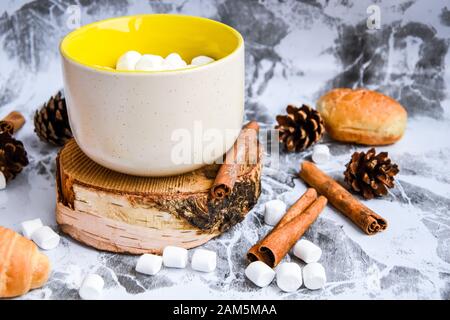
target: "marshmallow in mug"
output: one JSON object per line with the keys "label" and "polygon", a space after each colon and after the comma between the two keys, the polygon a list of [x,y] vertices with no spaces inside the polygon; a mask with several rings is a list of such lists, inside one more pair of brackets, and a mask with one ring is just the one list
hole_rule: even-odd
{"label": "marshmallow in mug", "polygon": [[116,67],[117,70],[122,70],[131,71],[135,70],[140,71],[151,71],[172,70],[198,66],[210,63],[216,61],[213,58],[201,55],[193,58],[190,65],[185,62],[178,53],[171,53],[165,58],[158,55],[148,54],[141,55],[138,51],[128,51],[117,60]]}
{"label": "marshmallow in mug", "polygon": [[128,51],[118,58],[116,65],[116,70],[135,70],[135,67],[138,62],[141,58],[142,56],[139,52],[135,51]]}
{"label": "marshmallow in mug", "polygon": [[216,61],[212,58],[207,56],[197,56],[191,60],[191,65],[198,66],[207,64]]}
{"label": "marshmallow in mug", "polygon": [[163,69],[163,66],[164,60],[161,56],[148,54],[145,54],[141,56],[141,57],[137,62],[133,70],[147,71],[151,71]]}

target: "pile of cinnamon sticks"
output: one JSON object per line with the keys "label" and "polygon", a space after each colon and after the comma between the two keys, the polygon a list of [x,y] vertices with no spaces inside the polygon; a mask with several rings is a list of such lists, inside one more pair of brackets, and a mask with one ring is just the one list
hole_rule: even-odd
{"label": "pile of cinnamon sticks", "polygon": [[251,262],[259,260],[273,268],[278,265],[291,248],[303,235],[323,210],[328,202],[350,219],[367,234],[371,235],[386,229],[387,225],[387,221],[367,207],[355,198],[337,182],[319,169],[312,162],[304,161],[301,166],[300,176],[307,184],[311,186],[289,209],[280,221],[269,233],[266,237],[252,247],[247,253],[247,257]]}
{"label": "pile of cinnamon sticks", "polygon": [[[250,261],[261,261],[272,267],[277,266],[290,249],[303,235],[323,210],[328,202],[352,221],[367,234],[371,235],[384,230],[387,226],[387,221],[367,207],[354,197],[336,181],[327,175],[309,161],[303,161],[299,175],[310,187],[305,193],[286,213],[276,226],[258,243],[249,250],[247,256]],[[257,146],[257,139],[259,128],[257,121],[251,121],[245,125],[232,148],[226,153],[225,161],[221,166],[211,189],[211,199],[221,201],[231,194],[239,171],[242,165],[248,162],[247,156],[258,154],[255,150],[249,152],[251,146]]]}

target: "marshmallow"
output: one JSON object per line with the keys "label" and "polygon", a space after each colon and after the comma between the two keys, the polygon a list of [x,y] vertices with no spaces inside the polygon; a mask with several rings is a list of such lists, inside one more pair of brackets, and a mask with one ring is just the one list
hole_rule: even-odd
{"label": "marshmallow", "polygon": [[87,300],[95,300],[101,298],[102,293],[104,285],[104,280],[99,275],[95,274],[90,274],[85,277],[85,278],[79,290],[79,294],[82,299]]}
{"label": "marshmallow", "polygon": [[256,261],[249,264],[245,270],[246,277],[250,280],[256,285],[260,287],[266,287],[271,283],[275,276],[275,271],[263,262],[259,261]]}
{"label": "marshmallow", "polygon": [[328,146],[321,144],[322,145],[318,145],[314,146],[312,155],[312,159],[315,163],[319,164],[323,164],[328,162],[330,158],[330,152]]}
{"label": "marshmallow", "polygon": [[51,229],[51,228],[47,226],[43,226],[32,232],[31,238],[40,248],[45,250],[49,250],[53,249],[57,247],[60,241],[60,236]]}
{"label": "marshmallow", "polygon": [[215,270],[217,261],[217,256],[216,252],[208,250],[202,249],[196,249],[192,257],[191,265],[194,270],[205,272],[211,272]]}
{"label": "marshmallow", "polygon": [[326,276],[324,267],[319,263],[315,262],[313,263],[307,264],[303,269],[303,279],[305,286],[309,289],[314,290],[322,288],[325,285],[326,281]]}
{"label": "marshmallow", "polygon": [[160,271],[162,264],[162,260],[163,260],[161,256],[150,254],[142,254],[144,255],[140,256],[137,262],[135,270],[140,273],[146,274],[149,275],[154,275]]}
{"label": "marshmallow", "polygon": [[200,55],[202,56],[198,56],[192,59],[191,62],[192,65],[197,66],[204,65],[216,61],[212,58],[207,56]]}
{"label": "marshmallow", "polygon": [[293,250],[293,254],[300,259],[307,263],[318,262],[322,254],[322,249],[313,243],[305,239],[301,239],[294,245]]}
{"label": "marshmallow", "polygon": [[119,58],[116,65],[116,69],[119,70],[135,70],[135,67],[137,63],[140,59],[141,58],[141,54],[139,52],[135,51],[128,51],[120,57]]}
{"label": "marshmallow", "polygon": [[185,268],[187,264],[188,258],[188,252],[186,249],[179,247],[172,246],[168,246],[164,248],[163,253],[163,262],[164,266],[168,267],[177,268]]}
{"label": "marshmallow", "polygon": [[135,65],[135,70],[142,71],[151,71],[162,70],[163,68],[164,59],[161,56],[148,54],[144,54]]}
{"label": "marshmallow", "polygon": [[167,70],[170,70],[184,68],[187,66],[186,62],[182,59],[180,55],[176,53],[171,53],[164,59],[163,68]]}
{"label": "marshmallow", "polygon": [[43,225],[40,219],[38,218],[36,219],[35,219],[24,221],[21,224],[21,231],[24,237],[31,239],[32,235],[35,231],[43,226]]}
{"label": "marshmallow", "polygon": [[3,173],[3,172],[0,171],[0,190],[5,189],[6,187],[6,179]]}
{"label": "marshmallow", "polygon": [[286,205],[283,201],[279,200],[272,200],[265,203],[265,223],[269,225],[275,226],[280,220],[286,212]]}
{"label": "marshmallow", "polygon": [[302,271],[299,265],[290,261],[289,263],[282,263],[277,267],[276,272],[276,281],[279,288],[283,291],[288,292],[292,292],[297,290],[302,284]]}

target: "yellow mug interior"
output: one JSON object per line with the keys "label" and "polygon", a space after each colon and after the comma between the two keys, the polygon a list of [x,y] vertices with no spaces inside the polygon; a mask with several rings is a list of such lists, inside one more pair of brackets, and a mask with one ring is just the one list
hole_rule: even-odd
{"label": "yellow mug interior", "polygon": [[242,45],[243,41],[242,36],[234,29],[222,23],[205,18],[181,15],[161,14],[129,16],[108,19],[86,25],[68,34],[61,42],[60,51],[66,58],[88,67],[115,72],[122,72],[114,69],[118,58],[127,51],[134,50],[144,54],[156,54],[164,57],[173,52],[179,53],[185,61],[189,63],[193,57],[200,55],[206,55],[218,60],[230,55]]}

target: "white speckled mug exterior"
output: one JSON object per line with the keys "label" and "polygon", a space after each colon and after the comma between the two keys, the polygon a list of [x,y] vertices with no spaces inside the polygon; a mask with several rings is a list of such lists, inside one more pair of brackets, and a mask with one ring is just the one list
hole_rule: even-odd
{"label": "white speckled mug exterior", "polygon": [[[89,67],[74,61],[62,54],[64,85],[70,123],[74,137],[83,152],[93,160],[103,166],[122,173],[143,176],[164,176],[178,174],[194,170],[215,159],[204,156],[202,163],[173,163],[172,151],[178,142],[172,139],[173,132],[179,129],[186,129],[193,138],[196,123],[201,123],[203,130],[212,129],[223,133],[227,140],[218,139],[215,148],[221,148],[224,154],[233,144],[243,123],[244,100],[244,41],[230,54],[210,64],[194,68],[161,72],[114,72]],[[236,134],[226,136],[225,132],[233,130]],[[190,157],[194,159],[194,148]]]}

